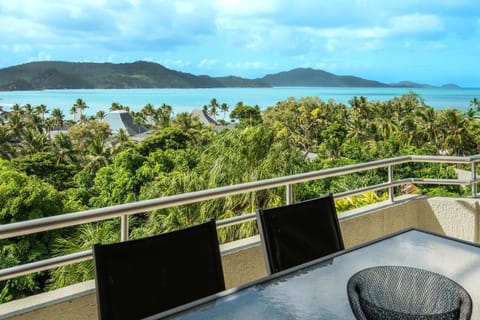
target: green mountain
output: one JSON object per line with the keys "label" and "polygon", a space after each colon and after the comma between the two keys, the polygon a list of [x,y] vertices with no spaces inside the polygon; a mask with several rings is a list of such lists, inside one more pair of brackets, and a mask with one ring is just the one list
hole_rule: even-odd
{"label": "green mountain", "polygon": [[293,70],[267,75],[262,78],[256,79],[256,80],[267,83],[272,86],[282,87],[283,86],[293,86],[316,87],[389,87],[389,85],[381,82],[369,80],[353,76],[341,76],[320,70],[316,70],[309,68],[298,68]]}
{"label": "green mountain", "polygon": [[30,90],[53,89],[89,89],[93,88],[110,89],[117,88],[121,89],[130,88],[204,88],[227,87],[268,87],[268,85],[259,81],[232,77],[223,77],[215,78],[204,75],[198,76],[169,69],[159,64],[149,62],[140,61],[132,63],[113,64],[109,63],[83,63],[61,62],[34,62],[6,68],[0,70],[0,90]]}
{"label": "green mountain", "polygon": [[416,82],[406,81],[402,81],[400,82],[396,83],[392,83],[389,85],[393,87],[410,88],[434,88],[435,86],[427,84],[415,83]]}
{"label": "green mountain", "polygon": [[[426,84],[417,83],[409,81],[400,81],[402,82],[388,84],[392,87],[411,88],[437,88],[437,86]],[[457,85],[455,84],[445,84],[439,87],[448,89],[449,88],[455,89],[456,88],[461,88]]]}
{"label": "green mountain", "polygon": [[[0,69],[0,90],[31,90],[54,89],[117,89],[140,88],[211,88],[234,87],[279,87],[286,86],[297,87],[301,86],[312,87],[434,87],[429,85],[403,81],[392,85],[348,75],[336,75],[325,71],[308,68],[299,68],[288,71],[267,75],[262,78],[252,79],[247,79],[234,76],[218,77],[211,77],[207,75],[195,75],[172,70],[156,63],[141,61],[117,64],[109,63],[82,63],[52,61],[34,62]],[[459,87],[453,84],[449,84],[442,87],[449,88]]]}

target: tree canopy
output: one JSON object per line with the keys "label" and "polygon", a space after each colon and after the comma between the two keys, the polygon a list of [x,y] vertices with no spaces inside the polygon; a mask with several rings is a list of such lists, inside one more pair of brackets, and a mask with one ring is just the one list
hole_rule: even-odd
{"label": "tree canopy", "polygon": [[[436,110],[430,107],[414,92],[386,101],[370,101],[364,97],[353,97],[348,105],[315,97],[289,98],[263,110],[256,106],[248,106],[239,101],[230,112],[230,117],[236,126],[217,132],[188,113],[173,114],[171,106],[164,104],[158,107],[148,104],[139,112],[130,112],[136,122],[151,128],[151,135],[137,143],[124,131],[113,133],[100,112],[96,117],[84,117],[75,122],[66,122],[59,108],[48,112],[47,106],[14,106],[11,111],[3,113],[0,124],[0,223],[4,224],[53,215],[196,191],[408,154],[441,155],[471,155],[479,153],[480,125],[471,114],[452,109]],[[282,205],[285,201],[283,188],[274,188],[135,215],[130,218],[130,237],[135,238],[172,230],[201,222],[208,218],[222,219],[253,212],[256,208]],[[119,218],[61,230],[1,241],[2,249],[0,263],[3,268],[57,255],[81,251],[98,242],[112,242],[118,240]],[[59,268],[45,272],[0,282],[0,302],[92,278],[93,267],[90,261]],[[388,174],[384,168],[355,174],[298,184],[293,187],[295,201],[317,196],[330,192],[337,193],[386,181]],[[442,164],[413,164],[396,168],[394,177],[455,178],[454,167]],[[252,235],[257,232],[255,222],[219,229],[220,240],[224,242]],[[463,195],[466,191],[455,186],[415,186],[415,191],[434,194]],[[357,204],[385,199],[385,194],[380,191],[337,203],[341,210],[352,208]],[[230,106],[212,99],[206,108],[211,116],[226,115]],[[80,98],[72,105],[77,109],[86,108],[87,103]],[[60,129],[68,123],[68,131],[54,132],[54,128]],[[397,188],[395,192],[400,193],[407,189]],[[118,104],[111,104],[116,108],[125,108]],[[477,106],[472,99],[472,108]]]}

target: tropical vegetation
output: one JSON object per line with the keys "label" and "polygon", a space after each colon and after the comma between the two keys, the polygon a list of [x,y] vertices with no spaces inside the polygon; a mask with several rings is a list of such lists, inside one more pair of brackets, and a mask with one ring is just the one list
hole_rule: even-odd
{"label": "tropical vegetation", "polygon": [[[15,105],[8,111],[3,110],[0,115],[0,223],[4,224],[72,212],[224,186],[408,154],[464,156],[479,153],[480,127],[474,116],[478,109],[466,114],[454,109],[434,110],[413,92],[384,102],[370,101],[364,97],[353,97],[347,105],[330,100],[324,101],[317,97],[290,98],[262,111],[258,106],[246,106],[241,101],[231,108],[213,98],[203,109],[215,119],[218,115],[225,124],[227,113],[236,126],[217,132],[188,113],[173,114],[172,107],[165,104],[156,107],[150,103],[138,112],[130,112],[136,124],[148,127],[152,134],[138,143],[123,130],[114,133],[104,120],[106,113],[101,111],[94,116],[87,116],[82,112],[89,106],[81,98],[74,102],[71,112],[78,116],[76,121],[67,120],[61,109],[48,110],[47,106]],[[130,239],[172,230],[201,222],[208,218],[223,219],[251,212],[260,207],[270,207],[284,204],[284,190],[275,188],[136,215],[130,219]],[[50,257],[90,249],[93,243],[119,241],[119,220],[113,219],[94,223],[0,241],[0,268],[6,268]],[[0,282],[0,303],[6,301],[93,278],[93,266],[91,260]],[[330,192],[337,193],[385,181],[388,174],[383,168],[355,174],[294,185],[294,199],[301,200]],[[442,164],[417,164],[396,168],[395,177],[451,178],[456,176],[454,166]],[[411,191],[435,194],[462,195],[469,191],[456,186],[411,186],[397,189],[398,193]],[[219,233],[222,243],[257,233],[254,222],[221,229]],[[377,192],[337,201],[338,210],[343,210],[385,199],[385,193]],[[129,109],[114,101],[111,110]]]}

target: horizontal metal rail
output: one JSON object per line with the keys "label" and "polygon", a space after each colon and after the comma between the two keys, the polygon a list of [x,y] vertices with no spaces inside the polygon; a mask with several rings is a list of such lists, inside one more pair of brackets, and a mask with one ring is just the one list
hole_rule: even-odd
{"label": "horizontal metal rail", "polygon": [[37,272],[42,271],[61,266],[75,263],[88,260],[92,258],[92,250],[84,251],[43,260],[26,264],[21,265],[7,268],[0,270],[0,280],[5,280],[16,277]]}
{"label": "horizontal metal rail", "polygon": [[153,199],[100,208],[25,221],[0,226],[0,239],[2,239],[56,229],[92,222],[103,220],[160,209],[189,204],[223,197],[279,187],[288,185],[342,175],[380,168],[390,165],[406,163],[411,160],[411,156],[404,156],[402,157],[394,158],[322,170],[287,176],[222,187]]}
{"label": "horizontal metal rail", "polygon": [[[428,156],[405,156],[369,162],[287,176],[216,188],[160,198],[113,206],[54,216],[4,225],[0,225],[0,239],[4,239],[87,223],[104,220],[166,208],[183,205],[234,195],[285,186],[290,186],[298,183],[338,176],[413,162],[440,163],[455,163],[474,164],[480,161],[480,154],[469,157]],[[27,274],[87,260],[92,258],[92,250],[52,258],[0,270],[0,281]],[[392,181],[335,194],[335,199],[344,198],[368,192],[387,189],[411,183],[418,184],[456,185],[475,184],[480,182],[480,178],[473,175],[471,180],[409,178]],[[251,213],[217,221],[217,227],[224,227],[255,220],[255,213]]]}

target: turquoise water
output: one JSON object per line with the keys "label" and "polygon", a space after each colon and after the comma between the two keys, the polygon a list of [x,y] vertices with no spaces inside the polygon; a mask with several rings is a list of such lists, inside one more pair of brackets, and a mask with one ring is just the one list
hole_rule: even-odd
{"label": "turquoise water", "polygon": [[326,101],[330,99],[347,104],[354,96],[364,96],[371,100],[377,100],[384,101],[412,91],[420,95],[427,104],[437,109],[457,108],[463,111],[467,110],[471,100],[475,97],[480,97],[480,88],[469,88],[453,89],[431,88],[416,89],[402,88],[349,88],[327,87],[276,87],[274,88],[221,88],[199,89],[98,89],[62,90],[27,91],[0,92],[0,104],[7,112],[11,106],[16,103],[23,105],[28,103],[34,106],[41,104],[47,105],[48,109],[59,108],[63,110],[68,119],[71,107],[79,97],[83,99],[89,107],[86,111],[86,115],[93,115],[100,110],[108,111],[112,102],[117,102],[123,105],[129,106],[131,110],[138,111],[146,104],[151,103],[156,106],[166,103],[172,106],[174,113],[189,112],[193,109],[200,108],[209,103],[212,98],[216,98],[219,103],[227,103],[232,109],[237,102],[241,101],[246,105],[258,105],[264,109],[290,97],[299,98],[309,96],[317,96]]}

